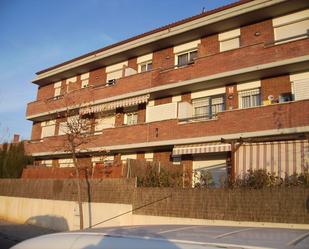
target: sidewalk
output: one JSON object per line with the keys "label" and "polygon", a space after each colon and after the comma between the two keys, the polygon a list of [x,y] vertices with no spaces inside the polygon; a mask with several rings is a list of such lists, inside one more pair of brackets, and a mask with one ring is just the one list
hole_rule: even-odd
{"label": "sidewalk", "polygon": [[57,232],[53,230],[26,224],[20,224],[12,223],[1,220],[0,221],[0,248],[3,249],[7,249],[16,244],[24,240],[38,236],[46,234],[54,233]]}

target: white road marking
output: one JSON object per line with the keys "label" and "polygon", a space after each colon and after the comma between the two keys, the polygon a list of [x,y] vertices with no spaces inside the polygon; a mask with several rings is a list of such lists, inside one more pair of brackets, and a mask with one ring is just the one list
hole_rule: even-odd
{"label": "white road marking", "polygon": [[215,239],[221,238],[234,234],[239,233],[245,231],[253,230],[256,228],[245,228],[247,229],[242,229],[226,233],[216,236]]}
{"label": "white road marking", "polygon": [[305,239],[305,238],[309,236],[309,232],[304,234],[303,234],[298,237],[295,239],[291,241],[286,245],[290,246],[294,246],[296,245],[301,241]]}
{"label": "white road marking", "polygon": [[169,230],[165,230],[165,231],[158,232],[158,234],[162,234],[171,232],[185,230],[190,229],[198,226],[190,226],[188,227],[183,227]]}

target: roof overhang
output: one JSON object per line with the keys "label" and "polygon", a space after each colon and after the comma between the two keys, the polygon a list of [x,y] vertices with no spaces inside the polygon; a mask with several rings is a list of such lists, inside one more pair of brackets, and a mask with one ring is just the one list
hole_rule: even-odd
{"label": "roof overhang", "polygon": [[174,26],[155,32],[145,36],[141,35],[140,38],[132,39],[128,42],[113,46],[109,49],[102,49],[81,57],[54,67],[49,70],[39,72],[33,83],[41,86],[77,75],[104,66],[119,62],[134,57],[193,40],[202,37],[242,26],[248,24],[278,16],[305,8],[309,6],[309,0],[254,0],[211,14]]}

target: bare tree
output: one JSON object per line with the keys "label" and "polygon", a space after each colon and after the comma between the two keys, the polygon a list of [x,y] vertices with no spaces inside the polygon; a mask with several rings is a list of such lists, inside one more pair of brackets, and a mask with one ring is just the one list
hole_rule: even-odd
{"label": "bare tree", "polygon": [[68,110],[66,114],[67,114],[67,120],[65,123],[65,129],[66,141],[65,139],[66,146],[66,150],[72,155],[73,163],[75,169],[77,189],[78,197],[78,201],[80,221],[80,229],[84,228],[83,210],[82,197],[82,187],[81,174],[80,176],[81,170],[81,166],[78,162],[77,158],[77,154],[79,153],[82,146],[88,143],[89,139],[88,140],[87,132],[89,132],[90,124],[90,120],[84,117],[80,114],[75,115],[71,116],[72,112]]}
{"label": "bare tree", "polygon": [[[84,222],[82,193],[82,189],[83,182],[82,180],[83,176],[86,178],[88,198],[88,203],[91,202],[90,191],[89,176],[93,177],[94,173],[94,169],[91,163],[88,165],[79,162],[78,157],[81,153],[85,153],[89,150],[86,149],[92,144],[92,128],[95,124],[94,114],[84,114],[81,110],[84,108],[91,108],[83,103],[75,104],[75,99],[79,99],[74,94],[67,94],[63,96],[66,107],[66,111],[58,114],[58,116],[64,118],[65,121],[61,123],[59,128],[65,136],[64,144],[63,149],[67,152],[72,156],[73,165],[75,170],[77,191],[78,197],[78,202],[80,221],[80,229],[84,229]],[[104,149],[99,152],[104,154]],[[85,175],[81,175],[82,171]],[[90,170],[90,173],[87,171]],[[89,97],[87,100],[89,101]],[[89,208],[90,211],[90,205]]]}

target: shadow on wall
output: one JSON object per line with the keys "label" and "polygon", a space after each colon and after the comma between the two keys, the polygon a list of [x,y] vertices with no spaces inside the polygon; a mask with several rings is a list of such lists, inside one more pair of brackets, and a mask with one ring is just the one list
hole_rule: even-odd
{"label": "shadow on wall", "polygon": [[59,216],[43,215],[41,216],[35,216],[28,219],[25,223],[28,224],[43,227],[55,230],[56,231],[68,231],[69,229],[69,227],[67,221],[64,217]]}

